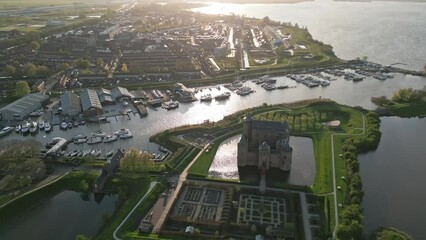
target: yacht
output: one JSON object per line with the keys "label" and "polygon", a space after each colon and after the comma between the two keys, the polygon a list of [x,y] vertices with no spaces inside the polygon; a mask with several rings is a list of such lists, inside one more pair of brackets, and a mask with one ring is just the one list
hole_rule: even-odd
{"label": "yacht", "polygon": [[84,157],[88,156],[91,152],[91,149],[86,149],[88,150],[84,150],[82,156]]}
{"label": "yacht", "polygon": [[71,129],[73,127],[73,123],[71,122],[70,122],[67,124],[69,129]]}
{"label": "yacht", "polygon": [[124,129],[120,129],[120,130],[113,133],[114,135],[118,135],[119,136],[125,134],[130,133],[130,130],[128,129],[122,128]]}
{"label": "yacht", "polygon": [[119,135],[119,138],[122,139],[132,138],[133,137],[132,133],[128,132],[127,133]]}
{"label": "yacht", "polygon": [[64,121],[63,121],[60,126],[62,130],[66,130],[68,126],[68,124]]}
{"label": "yacht", "polygon": [[87,142],[89,145],[94,144],[102,143],[103,139],[102,137],[90,137],[87,141]]}
{"label": "yacht", "polygon": [[19,124],[15,126],[15,132],[18,133],[21,131],[21,125]]}
{"label": "yacht", "polygon": [[0,137],[8,134],[13,130],[13,127],[7,126],[5,127],[4,128],[0,130]]}
{"label": "yacht", "polygon": [[99,157],[101,155],[102,151],[101,149],[96,149],[94,156]]}
{"label": "yacht", "polygon": [[100,131],[94,131],[92,134],[93,137],[101,137],[102,138],[107,136],[106,133],[99,130]]}
{"label": "yacht", "polygon": [[81,135],[76,135],[71,138],[72,140],[85,139],[87,138],[87,136]]}
{"label": "yacht", "polygon": [[78,127],[79,126],[79,122],[77,121],[74,122],[74,127]]}
{"label": "yacht", "polygon": [[330,82],[326,80],[321,82],[321,86],[326,86],[330,85]]}
{"label": "yacht", "polygon": [[270,84],[267,84],[263,85],[263,88],[268,91],[275,90],[276,88],[274,85]]}
{"label": "yacht", "polygon": [[207,95],[202,95],[200,99],[201,102],[211,102],[212,101],[212,97],[211,94],[205,94]]}
{"label": "yacht", "polygon": [[30,123],[28,122],[24,122],[26,123],[22,124],[21,131],[23,133],[27,133],[30,129]]}
{"label": "yacht", "polygon": [[288,85],[281,85],[276,87],[278,89],[284,89],[288,88]]}
{"label": "yacht", "polygon": [[44,131],[46,132],[50,132],[51,130],[51,126],[50,122],[45,122]]}
{"label": "yacht", "polygon": [[118,138],[118,136],[116,135],[108,135],[104,140],[105,143],[108,143],[116,141]]}
{"label": "yacht", "polygon": [[215,96],[215,100],[219,101],[221,100],[225,100],[229,99],[230,95],[231,95],[230,92],[225,92],[219,95]]}
{"label": "yacht", "polygon": [[37,130],[37,125],[38,127],[37,122],[34,122],[34,121],[30,124],[29,131],[31,133],[35,133]]}
{"label": "yacht", "polygon": [[82,144],[88,141],[87,140],[86,138],[81,138],[79,139],[75,139],[72,141],[76,144]]}
{"label": "yacht", "polygon": [[44,120],[41,120],[38,122],[38,126],[40,130],[43,130],[45,128],[45,124]]}
{"label": "yacht", "polygon": [[107,153],[106,156],[107,157],[111,157],[114,153],[114,151],[111,151]]}

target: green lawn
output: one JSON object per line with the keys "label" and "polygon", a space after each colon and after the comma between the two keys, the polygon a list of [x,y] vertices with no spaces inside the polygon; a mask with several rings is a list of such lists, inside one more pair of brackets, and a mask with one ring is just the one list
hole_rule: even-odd
{"label": "green lawn", "polygon": [[402,104],[397,104],[390,106],[390,108],[395,115],[401,117],[411,117],[422,116],[426,115],[426,101],[423,101],[419,102],[410,103]]}

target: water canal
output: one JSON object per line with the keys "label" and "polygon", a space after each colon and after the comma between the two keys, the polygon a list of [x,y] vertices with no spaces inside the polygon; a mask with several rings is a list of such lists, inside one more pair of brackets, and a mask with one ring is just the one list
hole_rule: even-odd
{"label": "water canal", "polygon": [[405,119],[394,117],[382,117],[381,130],[382,134],[379,146],[376,151],[365,154],[359,156],[364,195],[363,206],[365,218],[364,222],[367,231],[371,231],[381,226],[389,226],[398,228],[410,234],[415,239],[423,239],[426,233],[423,225],[426,220],[426,209],[423,204],[426,202],[426,193],[423,189],[423,185],[426,181],[425,168],[426,170],[426,150],[425,146],[426,126],[426,119],[413,118],[411,119]]}
{"label": "water canal", "polygon": [[[14,220],[10,225],[0,229],[0,239],[23,239],[44,240],[55,240],[59,239],[70,240],[74,240],[76,235],[83,234],[87,236],[94,236],[103,223],[103,217],[107,215],[111,216],[115,209],[115,204],[117,199],[117,195],[106,195],[99,201],[95,201],[93,194],[90,194],[88,199],[84,200],[81,193],[70,191],[63,191],[55,196],[39,203],[23,215]],[[2,225],[6,223],[2,221]]]}
{"label": "water canal", "polygon": [[[292,167],[286,179],[279,179],[286,183],[297,185],[306,185],[311,186],[314,182],[316,171],[316,167],[314,154],[313,143],[311,138],[290,136],[290,144],[293,149],[292,162]],[[240,139],[241,135],[237,135],[230,138],[221,143],[218,149],[208,174],[210,177],[222,179],[239,179],[239,174],[237,160],[237,146]]]}

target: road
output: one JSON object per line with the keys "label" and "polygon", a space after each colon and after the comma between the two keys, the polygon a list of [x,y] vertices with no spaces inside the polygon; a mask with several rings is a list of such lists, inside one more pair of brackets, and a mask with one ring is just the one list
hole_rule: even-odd
{"label": "road", "polygon": [[332,163],[333,179],[333,190],[335,215],[335,224],[333,232],[333,239],[335,239],[336,238],[338,222],[339,218],[338,217],[338,209],[337,196],[336,175],[335,163],[334,142],[334,137],[335,135],[346,136],[357,136],[365,134],[365,117],[363,113],[361,111],[362,117],[362,124],[363,124],[362,128],[355,128],[354,130],[358,129],[362,129],[362,133],[356,134],[335,133],[331,133],[331,138]]}
{"label": "road", "polygon": [[188,175],[189,170],[191,167],[210,145],[210,143],[209,143],[202,149],[184,170],[180,175],[179,178],[176,188],[171,195],[165,208],[159,219],[153,228],[153,233],[157,233],[161,230],[168,215],[172,207],[174,202],[179,194],[183,184],[186,180]]}

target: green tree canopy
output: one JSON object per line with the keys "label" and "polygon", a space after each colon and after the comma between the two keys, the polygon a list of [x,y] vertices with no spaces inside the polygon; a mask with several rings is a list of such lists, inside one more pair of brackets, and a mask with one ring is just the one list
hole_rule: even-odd
{"label": "green tree canopy", "polygon": [[32,41],[30,45],[32,50],[36,51],[40,48],[40,44],[36,41]]}
{"label": "green tree canopy", "polygon": [[127,64],[125,63],[123,63],[121,68],[121,72],[126,73],[128,72]]}
{"label": "green tree canopy", "polygon": [[10,76],[15,76],[17,71],[15,67],[11,65],[6,65],[5,69],[6,73]]}
{"label": "green tree canopy", "polygon": [[81,69],[85,69],[89,68],[90,64],[90,62],[89,61],[82,58],[80,58],[74,61],[74,66]]}
{"label": "green tree canopy", "polygon": [[42,77],[47,77],[49,75],[50,71],[50,69],[48,67],[44,66],[38,66],[36,69],[36,75]]}
{"label": "green tree canopy", "polygon": [[29,63],[24,65],[22,70],[23,74],[23,75],[28,76],[35,76],[36,72],[37,69],[35,65],[31,63]]}
{"label": "green tree canopy", "polygon": [[60,71],[64,71],[70,68],[71,66],[67,63],[63,63],[59,65],[58,65],[57,69]]}
{"label": "green tree canopy", "polygon": [[20,97],[24,96],[30,93],[31,91],[29,86],[27,82],[25,81],[19,81],[16,83],[15,96]]}
{"label": "green tree canopy", "polygon": [[151,169],[153,165],[153,163],[151,160],[151,154],[145,152],[141,152],[141,151],[137,149],[131,148],[126,152],[125,156],[121,159],[120,164],[121,171],[122,170],[132,172],[142,172],[147,171]]}

